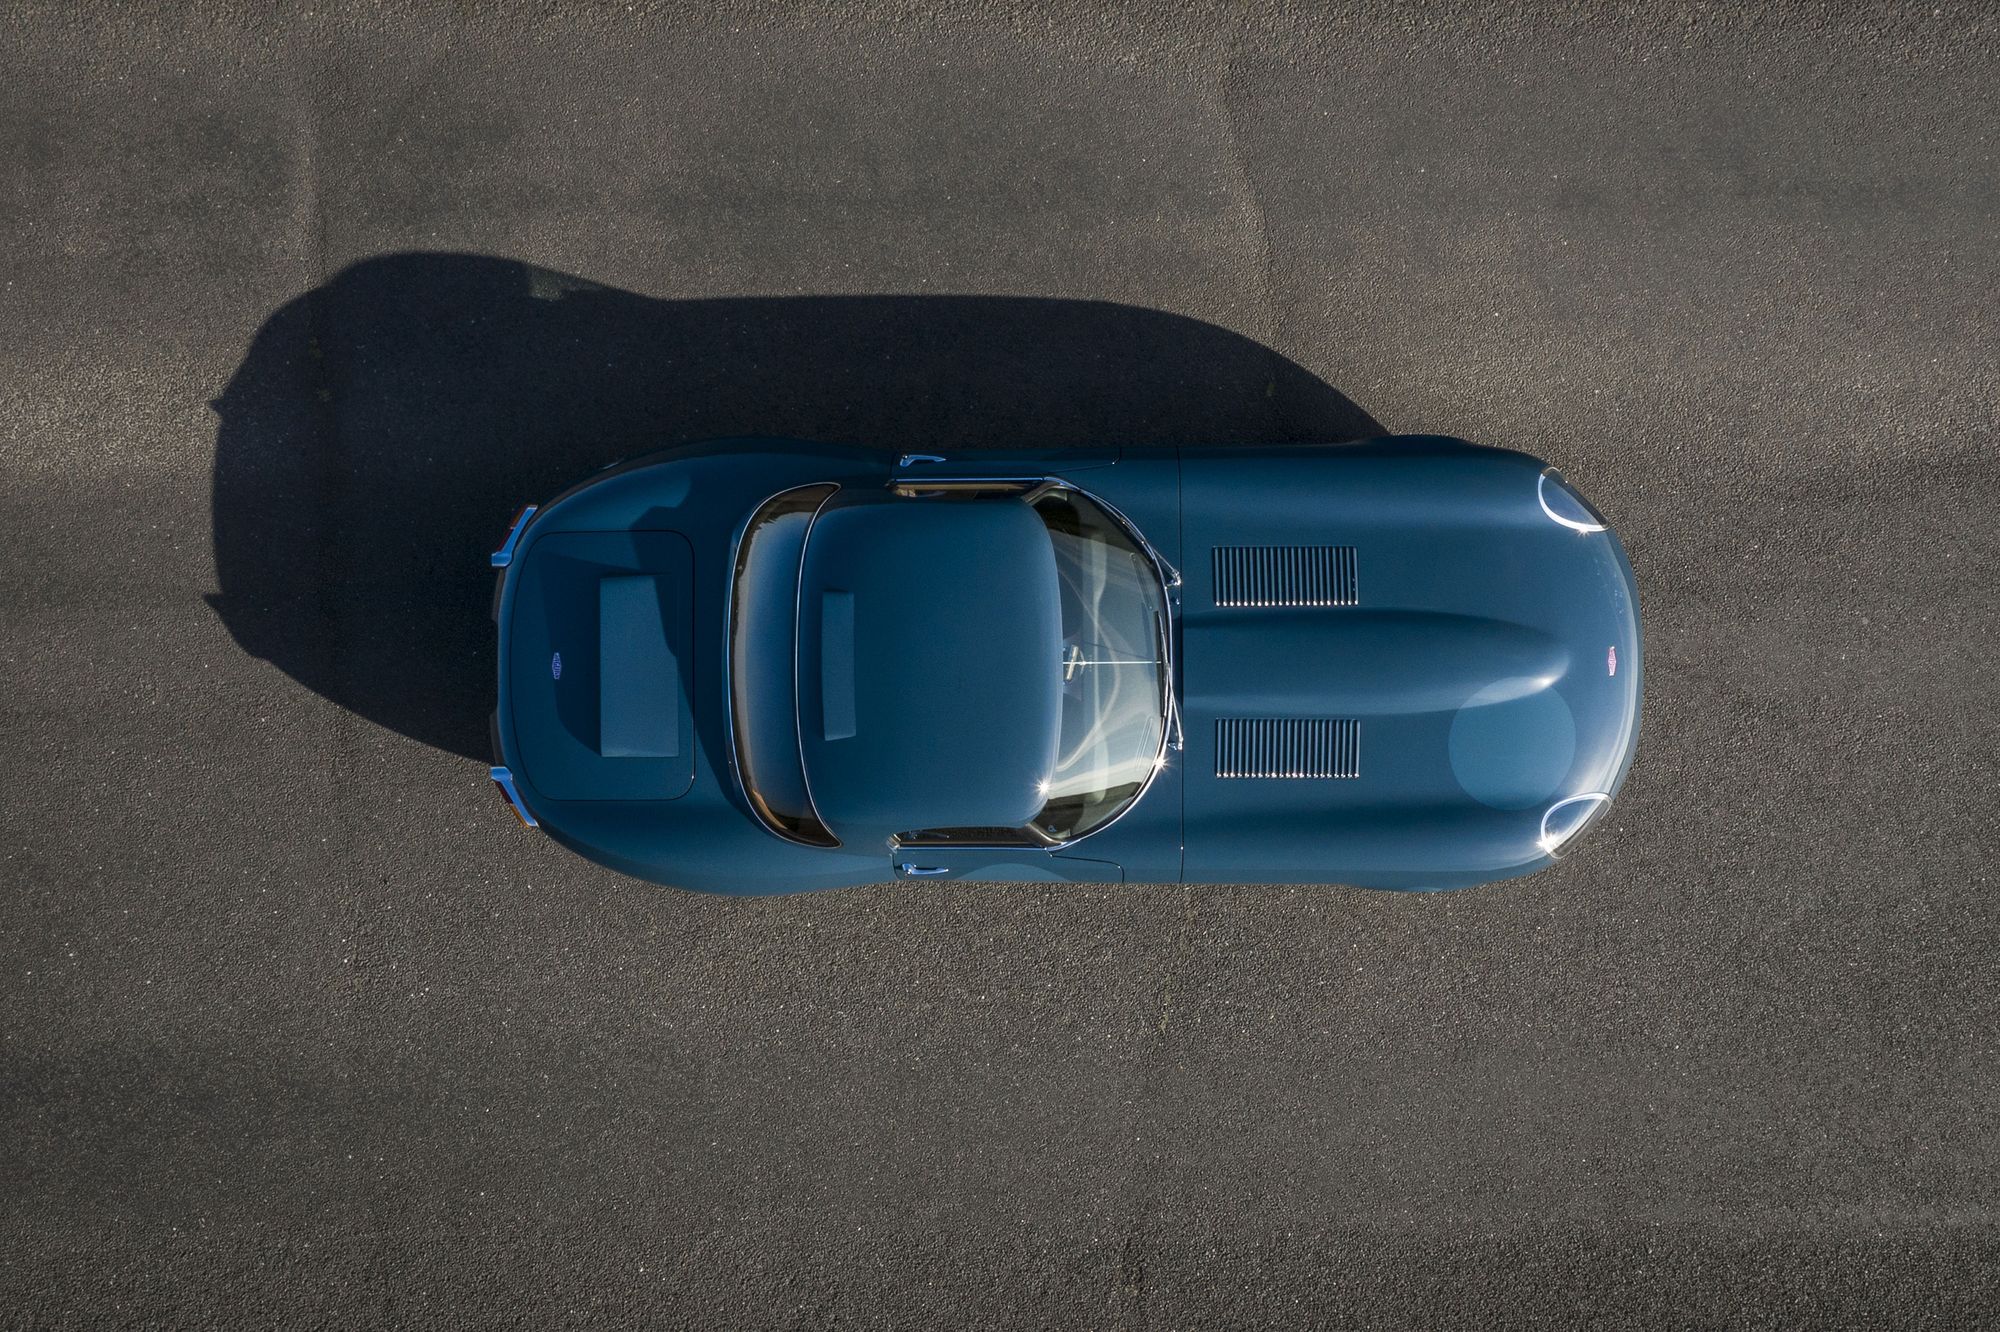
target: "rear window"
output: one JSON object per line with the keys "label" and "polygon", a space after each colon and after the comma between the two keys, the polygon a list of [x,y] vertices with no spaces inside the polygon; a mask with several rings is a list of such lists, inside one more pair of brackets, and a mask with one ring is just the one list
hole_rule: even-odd
{"label": "rear window", "polygon": [[815,514],[839,487],[823,484],[796,488],[771,498],[753,515],[739,544],[732,588],[729,635],[730,713],[737,766],[745,795],[760,820],[782,837],[810,845],[832,847],[840,844],[818,817],[807,786],[797,731],[797,597],[803,548]]}

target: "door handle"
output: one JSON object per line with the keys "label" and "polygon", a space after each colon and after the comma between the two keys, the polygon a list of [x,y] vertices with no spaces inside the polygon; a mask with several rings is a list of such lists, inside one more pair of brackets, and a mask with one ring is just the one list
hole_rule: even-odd
{"label": "door handle", "polygon": [[941,866],[922,866],[908,862],[903,862],[898,867],[899,871],[906,877],[931,877],[943,875],[949,873],[949,867]]}

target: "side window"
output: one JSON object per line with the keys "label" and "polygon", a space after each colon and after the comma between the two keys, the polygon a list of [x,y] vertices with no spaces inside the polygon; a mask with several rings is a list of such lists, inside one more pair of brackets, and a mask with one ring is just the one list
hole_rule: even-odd
{"label": "side window", "polygon": [[1050,841],[1031,828],[1001,827],[971,827],[961,828],[930,829],[899,834],[896,840],[900,846],[998,846],[1047,847]]}

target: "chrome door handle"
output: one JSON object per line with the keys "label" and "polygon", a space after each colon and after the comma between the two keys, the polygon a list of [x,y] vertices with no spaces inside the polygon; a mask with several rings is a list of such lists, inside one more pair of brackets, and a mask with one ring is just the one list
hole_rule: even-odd
{"label": "chrome door handle", "polygon": [[906,877],[931,877],[943,875],[949,873],[949,867],[937,866],[922,866],[908,862],[903,862],[898,867],[901,873]]}

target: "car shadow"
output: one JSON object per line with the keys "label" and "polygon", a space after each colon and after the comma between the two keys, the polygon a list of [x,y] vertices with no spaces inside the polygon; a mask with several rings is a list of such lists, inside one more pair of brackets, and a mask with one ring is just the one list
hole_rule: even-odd
{"label": "car shadow", "polygon": [[238,643],[318,694],[390,730],[465,756],[486,759],[494,674],[488,555],[523,502],[542,502],[606,464],[677,443],[726,436],[775,435],[872,444],[892,452],[1098,444],[1337,442],[1383,433],[1345,396],[1273,350],[1215,325],[1158,311],[1090,301],[978,296],[789,297],[658,300],[500,257],[408,253],[359,262],[273,313],[214,405],[220,417],[213,482],[214,550],[219,591],[209,600]]}

